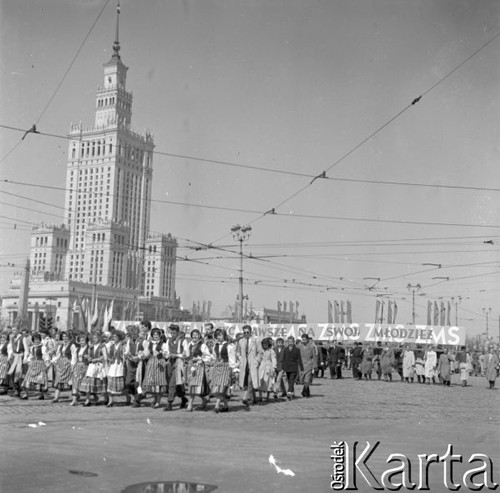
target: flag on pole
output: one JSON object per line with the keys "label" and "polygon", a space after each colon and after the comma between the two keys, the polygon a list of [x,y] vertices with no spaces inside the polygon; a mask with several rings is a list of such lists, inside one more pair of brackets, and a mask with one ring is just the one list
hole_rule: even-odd
{"label": "flag on pole", "polygon": [[335,299],[334,304],[334,323],[338,323],[340,322],[339,311],[339,305],[337,301]]}
{"label": "flag on pole", "polygon": [[332,304],[330,300],[328,300],[328,315],[327,319],[328,323],[333,323],[333,312],[332,314],[333,309]]}
{"label": "flag on pole", "polygon": [[388,300],[388,305],[387,318],[387,322],[388,324],[392,324],[392,304],[391,300]]}
{"label": "flag on pole", "polygon": [[450,301],[448,301],[447,304],[447,326],[451,326],[450,315],[451,310]]}
{"label": "flag on pole", "polygon": [[375,319],[375,323],[378,323],[380,310],[380,301],[378,300],[376,300],[376,308]]}
{"label": "flag on pole", "polygon": [[341,300],[341,305],[340,303],[341,308],[340,313],[340,322],[343,323],[344,323],[345,319],[344,318],[345,313],[344,308],[344,302],[345,301]]}
{"label": "flag on pole", "polygon": [[384,317],[384,307],[385,303],[382,299],[381,304],[381,308],[380,323],[383,323]]}
{"label": "flag on pole", "polygon": [[434,301],[434,318],[433,316],[434,321],[434,325],[438,326],[439,324],[439,309],[438,305],[436,301]]}
{"label": "flag on pole", "polygon": [[91,328],[93,328],[98,325],[99,318],[98,303],[98,299],[97,295],[96,295],[94,303],[94,311],[91,320]]}
{"label": "flag on pole", "polygon": [[427,324],[428,326],[432,325],[432,303],[429,299],[428,301],[427,308]]}
{"label": "flag on pole", "polygon": [[347,301],[346,304],[346,322],[350,324],[352,323],[352,308],[351,301]]}
{"label": "flag on pole", "polygon": [[444,327],[445,323],[446,309],[444,304],[443,301],[441,301],[440,306],[440,325]]}
{"label": "flag on pole", "polygon": [[393,310],[392,323],[395,324],[396,322],[397,310],[398,310],[397,306],[396,301],[394,301],[393,306]]}

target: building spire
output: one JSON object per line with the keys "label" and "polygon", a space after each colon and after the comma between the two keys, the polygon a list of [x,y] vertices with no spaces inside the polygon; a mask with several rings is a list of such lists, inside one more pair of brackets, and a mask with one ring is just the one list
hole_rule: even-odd
{"label": "building spire", "polygon": [[117,1],[117,6],[116,10],[117,14],[116,19],[116,23],[115,40],[113,44],[113,50],[114,52],[112,56],[113,57],[120,59],[120,55],[119,53],[120,49],[119,38],[119,26],[120,4],[120,0]]}

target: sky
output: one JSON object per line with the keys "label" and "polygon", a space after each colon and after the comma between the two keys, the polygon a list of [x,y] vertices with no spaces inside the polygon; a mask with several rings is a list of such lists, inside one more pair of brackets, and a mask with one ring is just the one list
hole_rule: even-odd
{"label": "sky", "polygon": [[[299,311],[310,322],[326,322],[328,301],[352,301],[353,322],[374,322],[376,300],[396,300],[399,324],[412,322],[412,295],[407,286],[421,286],[415,293],[416,323],[425,324],[427,301],[453,301],[451,322],[465,327],[468,335],[485,333],[487,311],[490,335],[498,336],[500,324],[500,132],[500,3],[496,0],[229,0],[121,0],[120,39],[122,60],[129,68],[126,88],[134,94],[132,128],[140,132],[149,129],[156,139],[151,230],[173,234],[179,242],[176,289],[184,307],[190,309],[194,301],[211,300],[214,317],[233,305],[239,290],[239,245],[230,234],[232,225],[252,225],[251,235],[244,243],[244,293],[254,308],[276,308],[278,301],[299,302]],[[5,127],[28,129],[35,123],[39,131],[65,137],[72,121],[93,125],[95,92],[102,79],[103,65],[110,58],[115,26],[115,2],[103,0],[0,0],[0,232],[0,291],[6,290],[14,272],[28,257],[31,224],[63,222],[64,192],[39,186],[65,187],[68,142],[62,138],[22,133]],[[7,183],[3,180],[31,183],[38,186]]]}

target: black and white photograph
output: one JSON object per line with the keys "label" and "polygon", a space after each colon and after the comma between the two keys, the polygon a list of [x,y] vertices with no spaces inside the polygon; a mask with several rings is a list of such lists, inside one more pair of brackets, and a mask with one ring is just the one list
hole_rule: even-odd
{"label": "black and white photograph", "polygon": [[0,0],[0,493],[196,493],[279,493],[343,491],[496,491],[500,484],[500,2],[496,0]]}

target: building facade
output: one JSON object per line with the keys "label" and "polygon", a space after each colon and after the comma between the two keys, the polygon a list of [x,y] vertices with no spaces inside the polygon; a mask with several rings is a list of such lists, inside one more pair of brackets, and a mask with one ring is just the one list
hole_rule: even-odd
{"label": "building facade", "polygon": [[[31,239],[28,315],[22,314],[34,326],[34,315],[44,306],[56,307],[59,325],[72,326],[76,302],[92,293],[92,298],[107,306],[114,300],[114,318],[134,319],[137,313],[168,313],[174,318],[180,302],[175,293],[175,278],[177,241],[169,234],[150,234],[150,224],[154,139],[150,132],[138,133],[131,128],[133,94],[126,89],[127,69],[121,59],[119,37],[119,12],[117,8],[116,32],[111,59],[104,65],[102,85],[98,86],[95,103],[95,117],[93,126],[85,127],[80,123],[70,125],[67,170],[66,176],[65,225],[41,225],[33,228]],[[20,291],[22,272],[14,276],[9,291],[3,297],[3,305],[9,311],[11,322],[21,315],[17,301]],[[44,298],[50,298],[50,306]]]}

